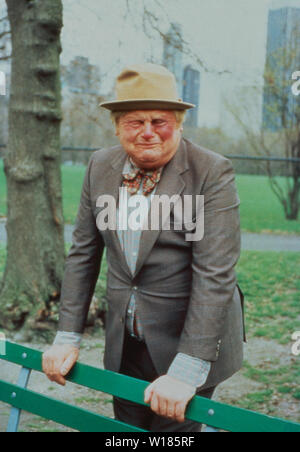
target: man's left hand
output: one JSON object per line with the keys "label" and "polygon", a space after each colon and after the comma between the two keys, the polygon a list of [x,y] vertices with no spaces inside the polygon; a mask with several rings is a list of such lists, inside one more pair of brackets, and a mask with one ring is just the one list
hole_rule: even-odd
{"label": "man's left hand", "polygon": [[146,388],[145,393],[144,402],[150,404],[152,410],[158,415],[166,417],[177,421],[178,422],[184,422],[186,408],[190,400],[192,399],[196,392],[196,388],[172,377],[165,374],[157,379]]}

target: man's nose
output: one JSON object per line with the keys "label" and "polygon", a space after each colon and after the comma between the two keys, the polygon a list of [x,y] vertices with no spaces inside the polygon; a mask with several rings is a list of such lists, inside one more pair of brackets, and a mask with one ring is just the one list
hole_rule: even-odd
{"label": "man's nose", "polygon": [[144,124],[143,133],[142,131],[143,138],[148,140],[152,138],[153,138],[154,134],[153,126],[151,122],[145,122]]}

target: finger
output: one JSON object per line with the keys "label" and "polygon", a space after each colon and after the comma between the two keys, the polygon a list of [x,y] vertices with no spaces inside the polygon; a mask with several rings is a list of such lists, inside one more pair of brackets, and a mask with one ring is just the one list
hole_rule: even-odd
{"label": "finger", "polygon": [[50,372],[53,367],[53,360],[51,356],[51,355],[46,352],[42,355],[42,365],[43,371],[47,374]]}
{"label": "finger", "polygon": [[53,359],[49,356],[46,354],[43,355],[42,364],[43,370],[49,380],[57,383],[64,386],[66,382],[62,375],[60,375],[60,374],[55,367],[55,363]]}
{"label": "finger", "polygon": [[52,371],[47,371],[46,374],[47,378],[52,382],[55,382],[63,386],[66,384],[66,381],[63,376],[56,372]]}
{"label": "finger", "polygon": [[64,386],[66,382],[64,378],[60,373],[60,372],[55,365],[55,364],[54,360],[50,360],[48,364],[48,369],[47,374],[46,374],[50,381],[55,382],[59,384]]}
{"label": "finger", "polygon": [[144,393],[144,402],[146,403],[150,403],[151,401],[153,390],[153,386],[151,383],[146,389]]}
{"label": "finger", "polygon": [[76,362],[77,360],[77,354],[76,352],[72,352],[64,362],[61,367],[60,370],[60,372],[62,376],[66,376],[70,371]]}
{"label": "finger", "polygon": [[183,402],[177,402],[175,406],[175,411],[174,416],[177,422],[181,423],[185,421],[185,414],[186,404]]}
{"label": "finger", "polygon": [[43,354],[42,359],[42,368],[44,373],[47,374],[48,372],[48,359],[45,354]]}
{"label": "finger", "polygon": [[176,419],[176,403],[168,401],[167,408],[166,417],[170,418],[171,419]]}
{"label": "finger", "polygon": [[45,373],[45,365],[46,363],[45,356],[43,353],[42,358],[42,369]]}
{"label": "finger", "polygon": [[158,414],[161,416],[167,417],[168,413],[168,404],[166,399],[160,397],[159,399],[158,397]]}
{"label": "finger", "polygon": [[63,376],[59,374],[54,374],[56,375],[48,376],[49,380],[56,383],[62,386],[65,386],[66,382],[66,381]]}
{"label": "finger", "polygon": [[151,410],[155,412],[157,414],[159,414],[159,405],[158,398],[155,392],[153,392],[151,400]]}
{"label": "finger", "polygon": [[54,372],[53,371],[54,365],[53,361],[49,356],[45,355],[43,358],[42,364],[44,373],[45,373],[49,380],[53,380],[52,376]]}
{"label": "finger", "polygon": [[64,377],[60,375],[57,375],[55,380],[56,382],[57,383],[62,386],[65,386],[66,385],[66,381]]}

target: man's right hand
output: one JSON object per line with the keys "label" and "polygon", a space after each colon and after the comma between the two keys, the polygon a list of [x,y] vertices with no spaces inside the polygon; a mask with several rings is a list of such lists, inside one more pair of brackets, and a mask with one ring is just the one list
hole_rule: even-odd
{"label": "man's right hand", "polygon": [[44,373],[46,374],[50,381],[53,381],[59,384],[64,386],[66,383],[66,379],[64,378],[70,371],[77,361],[79,356],[79,349],[71,345],[53,345],[50,349],[43,354],[42,365]]}

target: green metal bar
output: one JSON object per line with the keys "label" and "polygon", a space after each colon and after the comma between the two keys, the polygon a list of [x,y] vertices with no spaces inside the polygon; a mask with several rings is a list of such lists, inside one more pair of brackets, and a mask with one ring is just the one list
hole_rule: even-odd
{"label": "green metal bar", "polygon": [[42,362],[41,360],[42,352],[26,347],[20,345],[6,340],[5,354],[0,356],[1,359],[7,361],[38,371],[42,371]]}
{"label": "green metal bar", "polygon": [[[68,381],[100,391],[121,397],[134,402],[145,405],[143,398],[143,392],[149,383],[123,375],[118,374],[110,371],[95,368],[78,362],[69,374],[67,378]],[[36,371],[42,372],[42,352],[9,342],[6,342],[6,355],[0,357],[1,359],[30,368]]]}
{"label": "green metal bar", "polygon": [[293,433],[300,432],[300,424],[246,410],[199,397],[195,397],[191,402],[186,413],[186,417],[192,420],[204,423],[210,426],[235,433],[257,433],[261,432],[276,433]]}
{"label": "green metal bar", "polygon": [[[219,428],[233,432],[300,432],[300,424],[264,415],[232,406],[226,405],[220,403],[196,396],[189,405],[186,415],[188,419],[207,424],[215,428]],[[144,390],[150,383],[112,372],[77,363],[74,368],[68,376],[68,381],[84,386],[120,397],[140,404],[145,405],[143,398]],[[41,360],[41,352],[18,345],[7,342],[6,347],[6,355],[1,358],[27,367],[37,371],[42,371]]]}
{"label": "green metal bar", "polygon": [[56,422],[82,432],[143,432],[144,430],[123,423],[83,409],[55,400],[51,398],[0,380],[0,400],[15,407]]}

